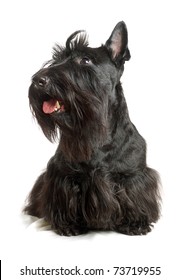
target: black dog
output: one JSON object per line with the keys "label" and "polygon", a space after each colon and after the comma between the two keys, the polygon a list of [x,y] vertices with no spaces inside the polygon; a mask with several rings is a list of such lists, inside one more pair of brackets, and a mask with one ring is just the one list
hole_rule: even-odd
{"label": "black dog", "polygon": [[111,230],[130,235],[146,234],[151,230],[152,224],[157,221],[160,215],[158,179],[157,173],[146,165],[146,143],[130,120],[126,103],[120,81],[119,81],[124,69],[124,62],[130,59],[127,30],[124,22],[118,22],[106,44],[98,48],[89,48],[85,33],[75,32],[67,39],[65,48],[57,45],[54,49],[53,59],[33,76],[29,92],[30,105],[34,114],[46,137],[51,141],[58,137],[60,138],[59,145],[55,154],[50,160],[45,171],[37,180],[30,194],[27,206],[25,208],[26,213],[45,219],[59,235],[76,235],[84,233],[90,230]]}

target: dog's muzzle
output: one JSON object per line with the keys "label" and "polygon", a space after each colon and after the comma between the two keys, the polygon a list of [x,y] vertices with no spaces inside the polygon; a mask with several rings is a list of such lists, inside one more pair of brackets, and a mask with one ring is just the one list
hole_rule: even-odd
{"label": "dog's muzzle", "polygon": [[65,110],[62,100],[56,99],[54,96],[53,98],[49,92],[48,88],[50,84],[50,78],[48,77],[49,76],[36,74],[32,79],[32,83],[35,88],[38,92],[41,92],[43,97],[44,97],[44,100],[42,104],[42,111],[46,114],[51,114],[55,112],[64,112]]}

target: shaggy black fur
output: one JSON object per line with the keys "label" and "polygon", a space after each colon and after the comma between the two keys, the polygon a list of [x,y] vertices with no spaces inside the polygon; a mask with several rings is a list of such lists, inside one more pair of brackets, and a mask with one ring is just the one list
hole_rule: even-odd
{"label": "shaggy black fur", "polygon": [[39,71],[33,77],[29,92],[30,105],[33,113],[47,138],[51,141],[58,137],[60,138],[59,145],[55,154],[50,160],[45,171],[37,180],[31,192],[25,209],[26,213],[45,219],[59,235],[76,235],[84,233],[90,230],[111,230],[130,235],[139,235],[148,233],[151,229],[153,223],[157,221],[160,215],[158,177],[157,172],[146,166],[146,145],[144,140],[130,120],[126,103],[120,81],[124,68],[124,62],[130,59],[127,30],[124,22],[118,22],[106,44],[98,48],[89,48],[85,33],[81,31],[74,32],[67,40],[65,48],[57,45],[54,49],[53,58]]}

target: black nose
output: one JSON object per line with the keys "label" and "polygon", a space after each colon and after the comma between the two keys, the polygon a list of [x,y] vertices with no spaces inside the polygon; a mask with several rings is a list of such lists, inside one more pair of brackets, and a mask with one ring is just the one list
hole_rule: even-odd
{"label": "black nose", "polygon": [[40,88],[44,88],[48,83],[49,79],[47,75],[43,75],[42,73],[41,75],[37,74],[39,75],[34,75],[32,79],[33,84],[37,87]]}
{"label": "black nose", "polygon": [[38,85],[38,86],[43,87],[47,84],[47,80],[48,80],[46,76],[42,76],[38,78],[36,82]]}

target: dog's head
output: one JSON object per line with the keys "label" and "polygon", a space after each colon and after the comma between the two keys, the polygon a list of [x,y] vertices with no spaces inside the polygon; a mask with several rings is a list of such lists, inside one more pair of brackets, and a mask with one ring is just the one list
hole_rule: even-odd
{"label": "dog's head", "polygon": [[64,136],[67,143],[70,138],[70,142],[75,141],[85,142],[85,146],[89,146],[90,151],[83,151],[85,158],[89,158],[93,148],[103,142],[106,137],[108,126],[108,119],[109,105],[116,100],[116,87],[122,74],[124,67],[124,62],[130,58],[130,54],[128,48],[127,30],[124,22],[120,22],[116,26],[106,44],[98,48],[89,48],[86,34],[81,31],[77,31],[70,36],[66,42],[66,47],[62,47],[58,45],[54,48],[53,57],[48,63],[33,76],[31,85],[29,89],[29,100],[32,111],[47,138],[51,141],[55,139],[58,134],[57,132],[60,128],[62,141]]}

